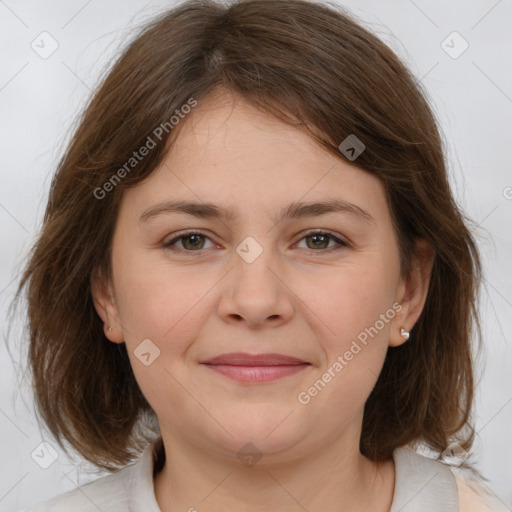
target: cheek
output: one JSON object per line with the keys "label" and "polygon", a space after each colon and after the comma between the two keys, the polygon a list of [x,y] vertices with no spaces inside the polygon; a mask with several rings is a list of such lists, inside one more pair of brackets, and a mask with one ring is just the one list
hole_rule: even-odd
{"label": "cheek", "polygon": [[[125,336],[125,340],[134,374],[140,388],[159,418],[166,418],[171,403],[174,410],[188,411],[192,415],[198,414],[188,392],[197,394],[194,383],[189,381],[189,365],[183,363],[186,353],[197,339],[207,317],[208,309],[213,307],[208,293],[218,280],[190,272],[186,272],[162,267],[145,265],[136,257],[118,260],[116,283],[116,292],[119,297],[119,310]],[[151,340],[158,350],[146,342],[145,351],[150,353],[150,364],[145,365],[138,356],[143,353],[139,348],[146,339]],[[182,383],[187,383],[185,392]]]}
{"label": "cheek", "polygon": [[384,278],[383,270],[376,261],[371,266],[344,268],[332,273],[328,279],[317,281],[314,295],[309,291],[309,299],[304,302],[322,320],[316,324],[323,334],[318,336],[325,358],[320,372],[326,372],[325,381],[329,381],[324,399],[347,404],[347,400],[352,401],[354,406],[361,405],[366,399],[374,385],[379,374],[387,352],[391,322],[396,313],[393,307],[394,297],[391,281]]}
{"label": "cheek", "polygon": [[[332,340],[330,348],[342,348],[366,328],[373,326],[380,316],[392,307],[394,296],[394,290],[391,280],[384,277],[386,272],[376,261],[367,264],[353,265],[342,268],[334,269],[322,276],[318,275],[313,279],[305,276],[301,286],[297,285],[298,295],[321,322]],[[380,330],[387,332],[389,328],[388,323],[383,329],[379,322]],[[311,286],[313,280],[315,285]]]}
{"label": "cheek", "polygon": [[118,275],[114,277],[116,281],[116,291],[119,298],[118,308],[125,333],[125,338],[127,345],[134,347],[144,339],[149,338],[165,351],[180,352],[196,337],[196,333],[204,322],[203,318],[207,311],[208,293],[217,280],[195,273],[144,264],[143,258],[125,258],[119,261]]}

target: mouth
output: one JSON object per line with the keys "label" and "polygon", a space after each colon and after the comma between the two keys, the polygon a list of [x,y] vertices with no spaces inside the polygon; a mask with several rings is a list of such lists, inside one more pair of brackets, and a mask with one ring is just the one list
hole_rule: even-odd
{"label": "mouth", "polygon": [[243,353],[230,353],[220,355],[208,360],[199,362],[209,369],[234,380],[241,382],[249,382],[253,383],[266,382],[294,375],[304,370],[312,364],[303,360],[293,357],[277,354],[260,354],[254,355]]}

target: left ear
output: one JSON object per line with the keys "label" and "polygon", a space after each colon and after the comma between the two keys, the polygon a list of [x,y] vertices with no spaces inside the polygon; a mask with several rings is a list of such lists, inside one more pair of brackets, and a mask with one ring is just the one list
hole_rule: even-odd
{"label": "left ear", "polygon": [[401,304],[402,308],[396,319],[397,321],[390,335],[389,346],[398,346],[407,341],[401,334],[401,327],[410,332],[420,316],[426,301],[433,265],[435,258],[435,249],[424,239],[419,238],[415,240],[413,254],[411,257],[411,270],[408,276],[402,278],[398,290],[396,300]]}
{"label": "left ear", "polygon": [[97,313],[103,322],[103,328],[105,336],[112,342],[120,344],[124,342],[124,335],[117,306],[115,302],[112,285],[106,276],[105,277],[99,268],[94,268],[90,275],[91,294],[93,299],[93,303]]}

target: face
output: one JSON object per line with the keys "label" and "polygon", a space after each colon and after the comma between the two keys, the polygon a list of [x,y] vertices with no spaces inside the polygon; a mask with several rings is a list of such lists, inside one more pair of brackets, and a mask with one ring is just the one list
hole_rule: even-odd
{"label": "face", "polygon": [[[289,458],[333,444],[344,435],[353,443],[359,438],[364,404],[377,379],[389,346],[404,343],[399,327],[412,328],[426,290],[401,280],[396,238],[381,181],[351,163],[329,153],[306,134],[260,112],[241,99],[225,94],[204,99],[185,119],[178,136],[162,165],[138,186],[125,191],[113,237],[111,296],[94,288],[98,313],[114,330],[105,332],[112,342],[125,342],[138,384],[157,415],[163,435],[178,437],[217,455],[234,456],[248,442],[274,457]],[[205,364],[218,356],[235,353],[262,357],[261,359],[225,358],[214,364]],[[198,207],[170,208],[169,202],[196,203]],[[330,207],[309,207],[317,203],[330,203]]]}

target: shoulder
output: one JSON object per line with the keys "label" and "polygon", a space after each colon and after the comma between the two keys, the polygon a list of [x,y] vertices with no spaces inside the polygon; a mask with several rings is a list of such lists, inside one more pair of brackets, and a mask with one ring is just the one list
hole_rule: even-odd
{"label": "shoulder", "polygon": [[510,512],[510,510],[498,497],[493,494],[485,484],[483,478],[477,476],[471,469],[459,467],[460,468],[450,467],[452,473],[456,482],[459,500],[459,508],[460,512]]}
{"label": "shoulder", "polygon": [[114,473],[95,480],[47,501],[19,511],[20,512],[98,512],[98,510],[103,510],[111,512],[125,511],[129,509],[129,491],[132,479],[136,470],[136,463],[122,469]]}
{"label": "shoulder", "polygon": [[415,451],[407,447],[395,449],[394,455],[395,471],[395,486],[393,503],[390,512],[416,512],[420,510],[427,512],[442,510],[446,512],[510,512],[509,508],[497,497],[485,483],[486,479],[482,476],[468,464],[464,466],[456,466],[439,459],[435,459]]}
{"label": "shoulder", "polygon": [[160,512],[154,493],[153,482],[153,471],[156,452],[162,447],[162,439],[160,437],[147,445],[140,458],[135,462],[113,473],[95,480],[43,503],[24,509],[18,512],[96,512],[100,511],[117,512],[125,512],[129,510],[143,510],[147,512]]}
{"label": "shoulder", "polygon": [[154,492],[153,479],[153,473],[156,456],[163,446],[161,436],[147,445],[140,458],[135,462],[113,473],[93,481],[45,502],[19,511],[20,512],[96,512],[100,511],[117,512],[125,512],[129,510],[143,510],[147,512],[160,512]]}

